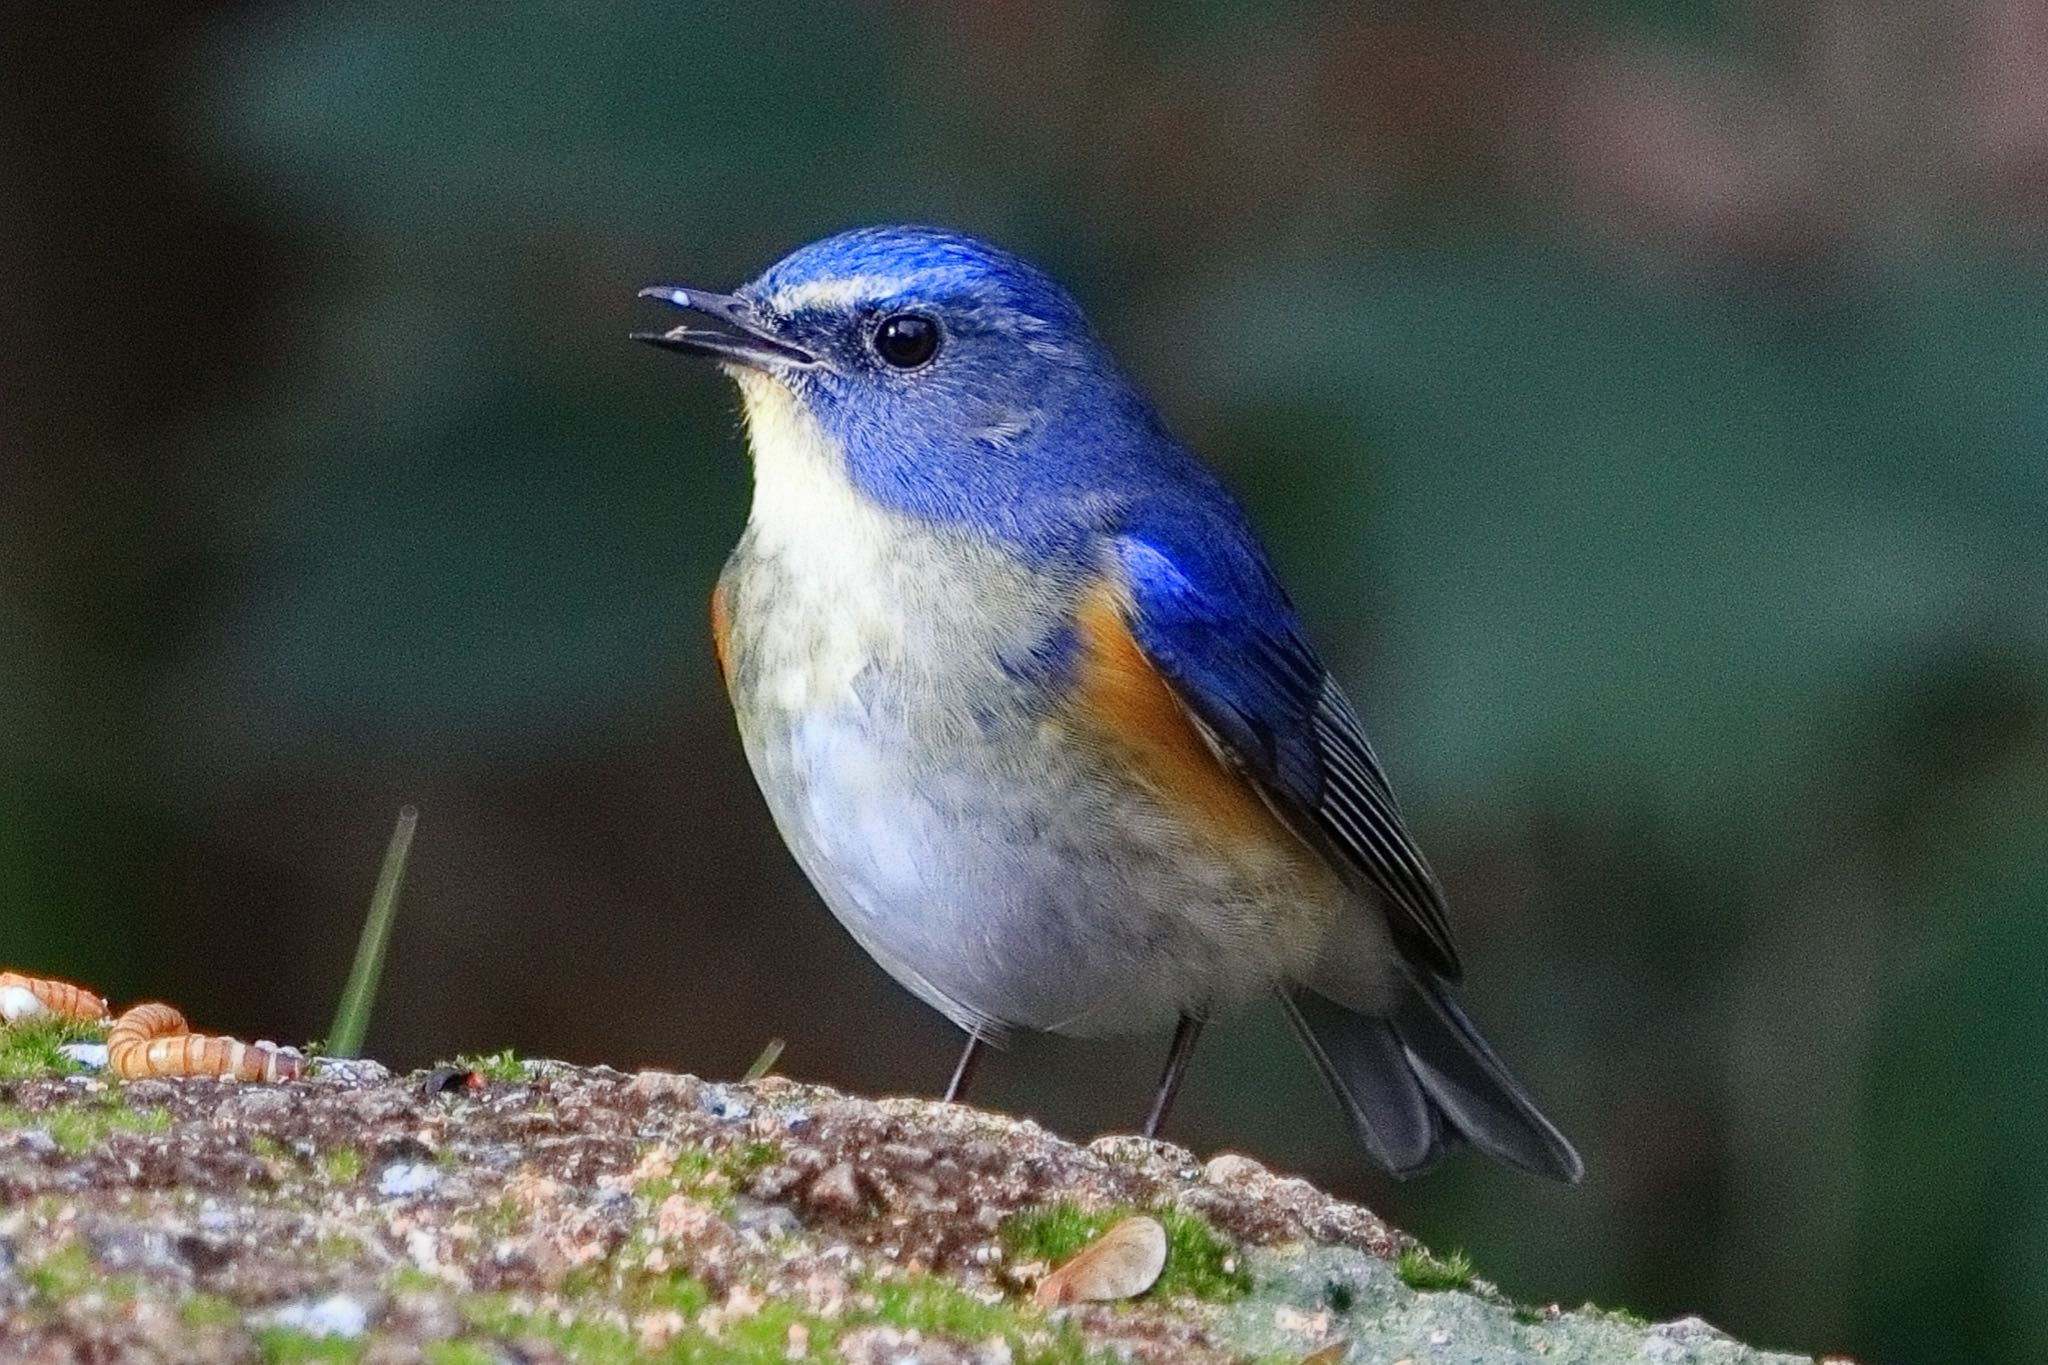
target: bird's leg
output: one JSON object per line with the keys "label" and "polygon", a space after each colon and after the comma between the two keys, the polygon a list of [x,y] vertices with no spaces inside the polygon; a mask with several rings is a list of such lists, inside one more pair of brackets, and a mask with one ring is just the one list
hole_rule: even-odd
{"label": "bird's leg", "polygon": [[943,1097],[945,1103],[963,1102],[977,1068],[985,1041],[978,1029],[970,1029],[966,1044]]}
{"label": "bird's leg", "polygon": [[1150,1110],[1143,1125],[1142,1134],[1148,1139],[1155,1138],[1163,1126],[1183,1081],[1197,1040],[1206,1021],[1201,1015],[1184,1013],[1180,1018],[1170,1048],[1169,1055]]}

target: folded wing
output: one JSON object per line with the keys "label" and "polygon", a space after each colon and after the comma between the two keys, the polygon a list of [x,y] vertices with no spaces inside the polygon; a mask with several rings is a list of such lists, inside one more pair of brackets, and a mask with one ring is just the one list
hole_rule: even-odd
{"label": "folded wing", "polygon": [[1355,884],[1373,892],[1387,912],[1395,942],[1412,962],[1451,982],[1462,975],[1439,882],[1409,836],[1383,771],[1351,705],[1302,634],[1292,607],[1255,550],[1230,544],[1224,534],[1190,546],[1171,543],[1187,537],[1154,532],[1122,534],[1110,546],[1130,604],[1132,634],[1228,762],[1252,779],[1282,818]]}

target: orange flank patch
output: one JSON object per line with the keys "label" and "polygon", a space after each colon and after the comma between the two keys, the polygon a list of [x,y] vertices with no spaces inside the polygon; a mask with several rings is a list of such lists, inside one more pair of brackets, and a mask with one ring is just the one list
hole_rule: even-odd
{"label": "orange flank patch", "polygon": [[1296,841],[1245,779],[1226,765],[1197,727],[1189,712],[1130,632],[1118,590],[1106,581],[1084,594],[1075,617],[1082,651],[1078,695],[1080,708],[1117,748],[1124,750],[1137,776],[1176,812],[1216,835],[1294,846]]}
{"label": "orange flank patch", "polygon": [[730,656],[730,620],[728,612],[725,586],[722,581],[715,587],[710,599],[710,617],[714,654],[721,673],[730,688],[732,678],[732,668]]}

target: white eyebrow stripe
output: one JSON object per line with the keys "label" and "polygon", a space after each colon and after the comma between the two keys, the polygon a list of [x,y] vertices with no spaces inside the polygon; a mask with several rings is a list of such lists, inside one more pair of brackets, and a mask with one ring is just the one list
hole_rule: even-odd
{"label": "white eyebrow stripe", "polygon": [[909,277],[872,274],[862,274],[807,282],[776,291],[767,300],[769,306],[779,312],[792,313],[815,307],[840,308],[901,293],[910,284]]}

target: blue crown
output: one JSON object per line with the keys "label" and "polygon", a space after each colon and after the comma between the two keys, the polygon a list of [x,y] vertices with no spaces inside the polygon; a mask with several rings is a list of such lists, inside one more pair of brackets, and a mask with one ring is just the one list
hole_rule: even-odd
{"label": "blue crown", "polygon": [[[1056,282],[1030,263],[984,240],[941,228],[906,225],[853,229],[804,246],[773,265],[742,291],[765,303],[847,280],[895,281],[900,286],[891,293],[937,301],[996,303],[1052,329],[1088,330],[1080,305]],[[876,293],[869,301],[886,304],[889,294]]]}

